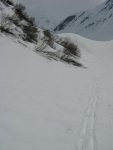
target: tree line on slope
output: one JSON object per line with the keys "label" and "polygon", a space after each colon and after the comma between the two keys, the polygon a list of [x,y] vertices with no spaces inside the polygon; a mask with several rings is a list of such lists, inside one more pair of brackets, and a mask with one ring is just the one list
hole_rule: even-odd
{"label": "tree line on slope", "polygon": [[[0,20],[0,28],[1,32],[3,32],[14,35],[15,37],[16,33],[14,29],[13,29],[15,25],[16,31],[18,28],[20,34],[19,35],[22,39],[29,42],[34,43],[37,45],[38,45],[39,41],[38,42],[40,34],[43,33],[43,38],[40,40],[44,42],[40,48],[38,46],[36,49],[37,52],[43,53],[43,56],[50,59],[59,60],[64,62],[70,64],[81,67],[82,65],[75,60],[78,57],[80,57],[80,51],[78,47],[74,43],[69,40],[71,39],[65,39],[58,37],[57,41],[55,38],[55,36],[51,31],[47,30],[41,30],[41,32],[38,30],[40,30],[37,26],[34,17],[30,17],[26,11],[26,7],[19,3],[20,4],[17,4],[13,5],[8,2],[11,0],[0,0],[2,2],[8,7],[11,5],[14,12],[13,15],[2,14]],[[46,50],[46,47],[48,46],[56,51],[57,52],[51,52]],[[62,53],[63,54],[58,54],[59,49],[58,46],[59,45],[60,45]]]}

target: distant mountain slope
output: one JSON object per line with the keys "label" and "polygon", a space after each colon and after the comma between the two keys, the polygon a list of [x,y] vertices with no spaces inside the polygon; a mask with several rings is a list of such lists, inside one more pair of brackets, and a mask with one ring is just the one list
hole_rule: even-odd
{"label": "distant mountain slope", "polygon": [[54,31],[59,32],[66,33],[64,32],[72,33],[76,33],[80,35],[84,36],[91,39],[98,40],[109,40],[113,39],[113,0],[107,0],[106,2],[96,7],[95,9],[89,10],[74,14],[70,16],[69,16],[57,26],[56,27],[54,30]]}

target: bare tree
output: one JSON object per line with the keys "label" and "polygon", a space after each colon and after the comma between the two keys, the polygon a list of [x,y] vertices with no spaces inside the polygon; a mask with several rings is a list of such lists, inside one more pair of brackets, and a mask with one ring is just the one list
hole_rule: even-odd
{"label": "bare tree", "polygon": [[10,19],[10,16],[7,15],[3,13],[1,15],[0,24],[0,28],[1,32],[5,32],[12,33],[10,32],[10,28],[12,24],[12,23]]}

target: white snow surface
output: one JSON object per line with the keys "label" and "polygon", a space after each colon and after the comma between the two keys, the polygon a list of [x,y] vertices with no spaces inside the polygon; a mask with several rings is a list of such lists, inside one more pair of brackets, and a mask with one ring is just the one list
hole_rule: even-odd
{"label": "white snow surface", "polygon": [[47,60],[37,54],[28,47],[23,46],[15,40],[0,34],[0,150],[113,150],[113,76],[113,41],[105,42],[98,42],[86,39],[74,34],[63,34],[59,36],[68,37],[76,43],[80,49],[82,54],[81,62],[87,69],[78,68],[58,62]]}

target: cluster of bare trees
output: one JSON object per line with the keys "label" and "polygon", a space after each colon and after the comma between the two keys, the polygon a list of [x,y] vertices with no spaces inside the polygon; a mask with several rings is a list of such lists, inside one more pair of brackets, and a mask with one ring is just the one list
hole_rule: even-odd
{"label": "cluster of bare trees", "polygon": [[[12,31],[12,26],[15,25],[15,27],[19,28],[23,31],[23,35],[21,36],[23,39],[23,40],[31,42],[35,42],[36,44],[37,40],[38,32],[37,26],[35,20],[35,18],[34,17],[30,17],[27,13],[26,11],[26,7],[19,3],[20,4],[17,4],[13,7],[14,13],[15,11],[14,15],[10,16],[6,14],[1,11],[0,16],[0,28],[1,32],[10,33],[10,34],[14,34],[13,29]],[[6,4],[6,3],[10,1],[11,2],[13,1],[7,0],[0,0],[1,1]]]}

